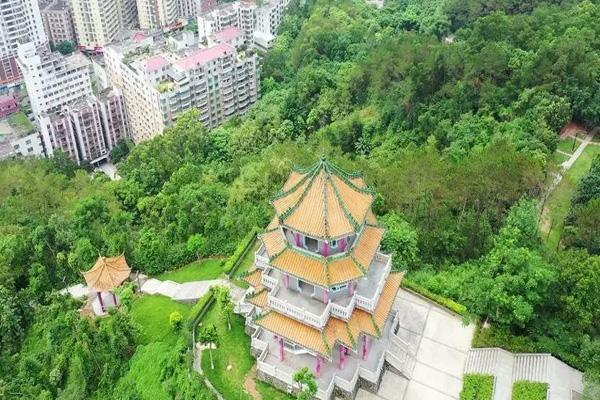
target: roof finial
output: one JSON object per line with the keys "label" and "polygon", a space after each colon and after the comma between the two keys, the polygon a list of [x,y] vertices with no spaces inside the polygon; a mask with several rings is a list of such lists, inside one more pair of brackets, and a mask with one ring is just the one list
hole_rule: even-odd
{"label": "roof finial", "polygon": [[326,157],[325,153],[322,153],[321,158],[321,162],[325,162],[326,161]]}

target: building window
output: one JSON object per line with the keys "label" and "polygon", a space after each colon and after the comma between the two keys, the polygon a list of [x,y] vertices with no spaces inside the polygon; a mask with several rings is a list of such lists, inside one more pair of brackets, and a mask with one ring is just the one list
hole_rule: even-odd
{"label": "building window", "polygon": [[342,291],[346,289],[347,288],[347,284],[343,284],[341,285],[333,286],[331,289],[332,293],[337,293]]}

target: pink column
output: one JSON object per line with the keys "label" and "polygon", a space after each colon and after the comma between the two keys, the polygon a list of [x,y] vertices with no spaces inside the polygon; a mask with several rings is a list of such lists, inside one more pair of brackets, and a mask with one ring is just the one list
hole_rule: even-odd
{"label": "pink column", "polygon": [[295,236],[295,240],[296,246],[300,247],[301,239],[301,237],[299,233],[296,233]]}
{"label": "pink column", "polygon": [[323,251],[322,253],[324,257],[327,257],[329,254],[329,243],[326,241],[325,240],[323,247]]}
{"label": "pink column", "polygon": [[287,273],[284,277],[284,284],[286,289],[289,288],[289,276]]}
{"label": "pink column", "polygon": [[347,246],[347,237],[346,239],[345,237],[340,240],[341,251],[345,251],[345,250]]}
{"label": "pink column", "polygon": [[101,293],[99,290],[97,293],[101,307],[101,309],[104,313],[105,310],[105,308],[102,298]]}
{"label": "pink column", "polygon": [[328,290],[324,290],[323,293],[323,301],[326,305],[329,301],[329,292]]}
{"label": "pink column", "polygon": [[340,364],[339,368],[342,369],[344,368],[346,359],[346,347],[344,346],[340,346]]}
{"label": "pink column", "polygon": [[116,296],[114,292],[111,292],[112,294],[113,299],[115,307],[116,306],[118,305]]}
{"label": "pink column", "polygon": [[281,338],[279,339],[280,355],[280,360],[283,361],[284,361],[284,351],[283,338]]}
{"label": "pink column", "polygon": [[318,378],[319,378],[321,374],[321,356],[319,355],[317,355],[316,376]]}
{"label": "pink column", "polygon": [[363,360],[365,360],[367,359],[368,351],[368,340],[366,335],[363,335],[363,341],[362,352],[362,356]]}

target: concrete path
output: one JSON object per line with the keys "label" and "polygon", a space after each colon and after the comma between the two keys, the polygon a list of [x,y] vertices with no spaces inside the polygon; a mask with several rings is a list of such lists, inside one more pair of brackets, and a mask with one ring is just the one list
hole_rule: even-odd
{"label": "concrete path", "polygon": [[568,160],[562,163],[561,165],[565,170],[569,170],[583,152],[587,146],[592,140],[596,131],[595,128],[592,132],[588,133],[581,143],[575,151]]}
{"label": "concrete path", "polygon": [[151,278],[142,284],[141,291],[143,293],[152,295],[157,294],[163,295],[177,301],[186,302],[193,302],[205,295],[211,287],[221,285],[230,286],[229,280],[220,279],[201,281],[196,281],[183,283],[179,283],[169,280],[163,281],[153,278]]}
{"label": "concrete path", "polygon": [[390,371],[385,371],[379,391],[376,395],[361,389],[357,392],[357,400],[458,400],[462,388],[463,374],[468,352],[470,349],[475,327],[471,325],[465,326],[461,317],[451,313],[434,303],[405,289],[400,289],[393,308],[399,312],[399,326],[398,334],[408,345],[410,353],[415,354],[415,363],[410,380]]}

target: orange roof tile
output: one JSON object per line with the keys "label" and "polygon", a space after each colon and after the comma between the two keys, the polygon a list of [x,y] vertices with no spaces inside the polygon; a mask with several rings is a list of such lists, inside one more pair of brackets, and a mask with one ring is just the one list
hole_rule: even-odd
{"label": "orange roof tile", "polygon": [[328,269],[328,285],[332,286],[344,283],[364,276],[364,274],[352,257],[343,257],[329,262]]}
{"label": "orange roof tile", "polygon": [[330,348],[324,340],[320,331],[302,323],[294,319],[273,311],[270,311],[260,318],[256,320],[256,324],[271,332],[284,337],[293,342],[327,357],[329,357],[330,352]]}
{"label": "orange roof tile", "polygon": [[279,219],[277,215],[276,214],[268,225],[266,229],[268,231],[275,229],[279,227]]}
{"label": "orange roof tile", "polygon": [[372,226],[378,225],[378,221],[375,215],[372,210],[373,209],[369,209],[367,213],[366,219],[365,222],[370,225],[374,225]]}
{"label": "orange roof tile", "polygon": [[378,227],[366,226],[365,227],[352,251],[352,253],[357,261],[366,269],[368,269],[378,249],[384,234],[384,229]]}
{"label": "orange roof tile", "polygon": [[268,232],[264,234],[260,235],[260,240],[261,239],[264,245],[267,252],[268,257],[271,258],[282,252],[286,247],[286,240],[281,229],[280,228]]}
{"label": "orange roof tile", "polygon": [[265,309],[268,303],[268,296],[269,292],[265,289],[267,288],[262,288],[261,290],[257,292],[252,296],[247,298],[247,301],[252,304],[259,307]]}
{"label": "orange roof tile", "polygon": [[120,285],[123,281],[129,277],[131,271],[125,259],[124,254],[116,257],[99,257],[93,267],[89,270],[82,273],[89,288],[95,291],[109,291],[113,290]]}
{"label": "orange roof tile", "polygon": [[243,280],[253,287],[255,288],[261,285],[262,279],[262,271],[259,269],[255,269],[251,271],[248,274],[243,277]]}
{"label": "orange roof tile", "polygon": [[283,188],[273,199],[272,203],[282,224],[292,229],[313,237],[331,239],[342,237],[356,232],[365,221],[369,209],[374,198],[374,194],[366,185],[362,177],[346,173],[324,159],[305,171],[293,171]]}
{"label": "orange roof tile", "polygon": [[379,329],[383,329],[386,320],[392,307],[401,283],[404,276],[404,272],[398,273],[396,272],[389,275],[385,285],[381,293],[379,302],[373,314],[373,318]]}
{"label": "orange roof tile", "polygon": [[271,261],[270,264],[274,267],[295,276],[320,286],[327,287],[326,267],[324,259],[310,256],[287,247],[282,253]]}

